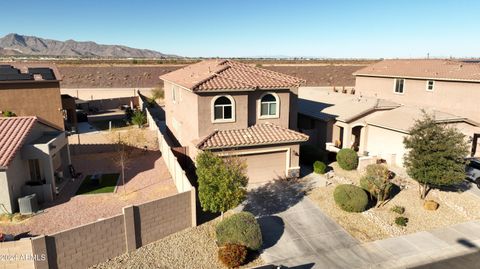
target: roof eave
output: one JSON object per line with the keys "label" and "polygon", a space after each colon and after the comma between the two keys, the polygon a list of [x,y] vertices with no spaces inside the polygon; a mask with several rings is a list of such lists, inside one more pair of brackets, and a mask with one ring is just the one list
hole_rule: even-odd
{"label": "roof eave", "polygon": [[286,144],[292,144],[304,142],[308,141],[308,136],[307,138],[299,140],[291,140],[285,141],[273,142],[257,144],[236,145],[229,146],[215,147],[198,147],[199,149],[204,150],[212,150],[223,149],[242,148],[248,147],[263,146],[273,145]]}
{"label": "roof eave", "polygon": [[411,76],[391,75],[367,74],[369,73],[353,73],[354,76],[372,77],[389,78],[399,78],[412,79],[429,80],[444,81],[465,82],[480,83],[480,80],[459,79],[447,78],[443,78],[425,77]]}

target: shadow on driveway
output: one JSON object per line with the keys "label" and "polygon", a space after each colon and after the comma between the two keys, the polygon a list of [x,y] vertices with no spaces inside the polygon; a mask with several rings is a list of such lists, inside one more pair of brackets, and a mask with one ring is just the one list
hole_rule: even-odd
{"label": "shadow on driveway", "polygon": [[310,191],[312,188],[312,184],[310,181],[298,180],[282,180],[280,179],[269,182],[250,191],[246,200],[243,210],[251,213],[258,217],[271,215],[283,212],[300,202],[304,197],[306,192]]}

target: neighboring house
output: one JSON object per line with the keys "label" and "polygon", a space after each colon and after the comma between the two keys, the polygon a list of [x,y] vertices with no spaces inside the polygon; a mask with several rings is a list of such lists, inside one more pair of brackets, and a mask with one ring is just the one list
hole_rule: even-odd
{"label": "neighboring house", "polygon": [[29,117],[0,117],[0,202],[8,211],[13,212],[18,211],[18,204],[17,199],[25,195],[36,193],[39,202],[49,201],[53,200],[55,196],[68,181],[69,175],[69,166],[71,163],[67,140],[64,131],[36,117],[31,116]]}
{"label": "neighboring house", "polygon": [[276,178],[295,176],[299,175],[299,144],[307,140],[308,136],[295,131],[297,126],[297,97],[298,87],[303,81],[297,78],[229,60],[206,60],[169,73],[160,77],[164,81],[166,121],[168,130],[182,146],[186,147],[188,155],[193,161],[199,150],[210,150],[221,155],[236,155],[246,160],[248,167],[248,175],[251,183],[263,182]]}
{"label": "neighboring house", "polygon": [[62,104],[60,92],[60,82],[61,78],[55,66],[47,64],[21,63],[9,63],[5,64],[0,64],[0,111],[9,111],[14,113],[18,116],[35,116],[56,128],[64,130],[64,112],[62,108]]}
{"label": "neighboring house", "polygon": [[385,60],[371,65],[355,72],[356,82],[355,89],[358,96],[369,96],[386,99],[402,104],[423,107],[429,107],[436,110],[444,111],[480,122],[480,107],[477,102],[480,98],[480,61],[447,60],[443,59],[419,59],[417,60]]}
{"label": "neighboring house", "polygon": [[356,77],[355,95],[338,93],[330,88],[317,89],[301,88],[300,93],[300,108],[299,127],[301,131],[311,135],[310,143],[332,152],[337,152],[341,148],[352,148],[358,151],[360,156],[375,156],[393,164],[402,165],[405,152],[403,139],[417,120],[422,118],[422,110],[433,115],[438,123],[456,127],[465,134],[471,149],[471,156],[480,156],[479,136],[480,108],[477,103],[480,98],[480,63],[476,62],[447,60],[384,60],[353,73]]}

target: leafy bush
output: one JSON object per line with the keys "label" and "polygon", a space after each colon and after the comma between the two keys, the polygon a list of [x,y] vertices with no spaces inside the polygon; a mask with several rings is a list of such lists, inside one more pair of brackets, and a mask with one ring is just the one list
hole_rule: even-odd
{"label": "leafy bush", "polygon": [[138,126],[138,127],[142,127],[147,121],[147,120],[146,116],[144,112],[140,110],[135,110],[137,111],[134,111],[132,116],[131,119],[132,123]]}
{"label": "leafy bush", "polygon": [[16,117],[16,114],[14,112],[10,111],[3,111],[2,114],[4,117]]}
{"label": "leafy bush", "polygon": [[399,214],[403,214],[405,211],[405,207],[397,205],[396,205],[394,206],[390,209],[390,210],[395,213]]}
{"label": "leafy bush", "polygon": [[401,216],[395,218],[395,222],[398,226],[402,226],[403,227],[407,226],[407,224],[409,220],[408,218]]}
{"label": "leafy bush", "polygon": [[345,170],[352,170],[357,168],[358,164],[358,157],[357,153],[353,150],[351,149],[345,148],[340,150],[337,154],[336,159],[340,167]]}
{"label": "leafy bush", "polygon": [[390,193],[392,189],[393,185],[390,181],[390,172],[386,166],[381,164],[371,164],[366,167],[366,172],[364,176],[360,180],[360,186],[367,191],[373,196],[377,199],[377,203],[382,202],[386,200],[390,197]]}
{"label": "leafy bush", "polygon": [[243,245],[252,250],[259,250],[262,245],[262,236],[259,224],[252,213],[246,212],[240,212],[229,217],[225,219],[218,224],[216,228],[216,235],[217,241],[220,245],[231,244],[236,244]]}
{"label": "leafy bush", "polygon": [[306,144],[300,146],[300,162],[307,165],[312,165],[315,161],[320,160],[324,160],[324,155],[322,151],[318,148],[314,146]]}
{"label": "leafy bush", "polygon": [[221,262],[226,266],[230,268],[238,267],[244,264],[247,254],[247,249],[245,246],[236,244],[231,244],[229,243],[219,248],[218,253],[218,257]]}
{"label": "leafy bush", "polygon": [[349,212],[361,212],[366,210],[369,202],[368,197],[365,191],[361,188],[354,185],[348,184],[343,184],[337,186],[334,191],[334,199],[337,205],[343,210]]}
{"label": "leafy bush", "polygon": [[313,165],[314,171],[315,173],[320,174],[324,174],[326,171],[327,165],[324,163],[320,161],[315,161]]}

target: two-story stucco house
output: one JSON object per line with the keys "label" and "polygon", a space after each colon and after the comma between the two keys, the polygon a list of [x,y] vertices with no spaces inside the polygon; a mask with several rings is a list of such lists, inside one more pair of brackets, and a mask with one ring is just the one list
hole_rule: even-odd
{"label": "two-story stucco house", "polygon": [[471,146],[471,156],[480,156],[479,138],[480,134],[480,107],[476,104],[480,96],[480,63],[464,61],[442,60],[387,60],[379,62],[355,72],[356,80],[355,95],[339,93],[327,88],[318,89],[302,88],[300,92],[300,113],[299,130],[311,135],[310,143],[331,152],[337,152],[341,148],[351,148],[357,151],[360,156],[381,158],[388,163],[401,166],[406,152],[403,143],[404,138],[409,135],[409,130],[422,116],[424,111],[432,115],[438,123],[458,128],[466,137]]}
{"label": "two-story stucco house", "polygon": [[280,178],[299,175],[299,144],[309,137],[296,131],[297,119],[297,92],[302,80],[294,77],[228,60],[206,60],[169,73],[160,77],[164,81],[166,122],[168,130],[182,146],[187,147],[188,154],[193,160],[199,151],[208,150],[223,155],[236,155],[246,160],[250,183],[258,183]]}

